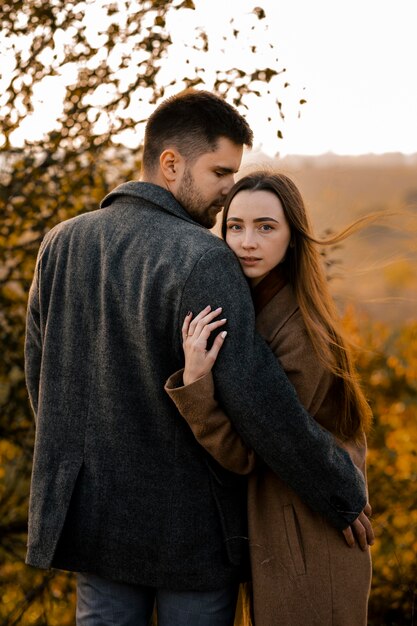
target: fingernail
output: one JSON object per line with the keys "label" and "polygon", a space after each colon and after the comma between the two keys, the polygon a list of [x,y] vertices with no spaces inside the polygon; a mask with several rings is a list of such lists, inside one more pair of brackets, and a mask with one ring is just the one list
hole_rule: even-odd
{"label": "fingernail", "polygon": [[227,331],[223,331],[221,334],[221,337],[224,339],[226,337],[227,333]]}
{"label": "fingernail", "polygon": [[193,313],[190,311],[188,311],[186,315],[187,316],[191,315]]}

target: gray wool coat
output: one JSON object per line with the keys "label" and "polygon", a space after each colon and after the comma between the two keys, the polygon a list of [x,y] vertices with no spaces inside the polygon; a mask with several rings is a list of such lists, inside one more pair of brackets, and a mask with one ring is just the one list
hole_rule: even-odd
{"label": "gray wool coat", "polygon": [[222,468],[196,443],[193,434],[165,392],[164,381],[183,364],[180,328],[188,309],[196,313],[207,305],[222,306],[229,333],[213,372],[220,401],[244,439],[310,507],[326,516],[337,529],[345,528],[360,513],[366,501],[364,480],[347,455],[301,406],[292,387],[264,340],[257,334],[250,291],[233,254],[220,239],[193,221],[169,192],[153,184],[132,182],[119,186],[102,201],[101,208],[59,224],[47,234],[41,246],[29,296],[25,352],[27,385],[37,425],[30,499],[27,563],[33,566],[92,572],[115,580],[179,590],[211,590],[244,577],[247,560],[246,479]]}

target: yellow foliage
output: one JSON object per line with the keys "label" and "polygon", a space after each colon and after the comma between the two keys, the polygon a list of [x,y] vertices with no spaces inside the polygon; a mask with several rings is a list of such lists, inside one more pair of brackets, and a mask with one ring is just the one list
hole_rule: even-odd
{"label": "yellow foliage", "polygon": [[368,473],[370,500],[373,510],[373,524],[377,537],[372,553],[374,574],[370,606],[370,612],[383,616],[382,606],[389,606],[390,610],[399,609],[407,616],[411,615],[417,578],[417,361],[417,322],[410,323],[397,330],[391,330],[363,319],[355,324],[354,314],[351,310],[347,317],[347,328],[355,331],[355,341],[358,346],[357,365],[374,414],[374,426],[369,440]]}

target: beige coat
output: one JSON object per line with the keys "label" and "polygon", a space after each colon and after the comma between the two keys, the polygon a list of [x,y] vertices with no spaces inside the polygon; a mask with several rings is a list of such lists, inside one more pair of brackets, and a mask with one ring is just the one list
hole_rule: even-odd
{"label": "beige coat", "polygon": [[[342,534],[319,515],[310,510],[299,497],[248,449],[225,414],[216,403],[212,379],[209,375],[186,387],[182,386],[182,372],[177,372],[167,382],[166,389],[189,424],[197,440],[218,462],[231,471],[249,474],[248,503],[248,515],[255,626],[365,626],[367,622],[367,607],[371,577],[370,552],[347,546]],[[332,431],[332,419],[335,409],[333,404],[332,377],[319,363],[306,332],[292,289],[287,285],[270,300],[257,316],[257,329],[269,344],[295,387],[301,401],[315,419],[326,428]],[[365,473],[366,445],[361,446],[348,442],[346,446],[357,466]]]}

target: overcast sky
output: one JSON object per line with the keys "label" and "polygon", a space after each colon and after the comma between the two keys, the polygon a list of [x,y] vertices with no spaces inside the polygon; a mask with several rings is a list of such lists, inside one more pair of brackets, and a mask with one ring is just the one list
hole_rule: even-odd
{"label": "overcast sky", "polygon": [[[257,69],[263,64],[268,42],[273,41],[280,65],[286,68],[285,78],[290,84],[289,89],[278,91],[284,105],[285,119],[281,126],[285,138],[278,140],[271,126],[265,125],[265,111],[278,115],[277,108],[265,99],[251,107],[247,114],[255,133],[256,144],[268,154],[320,154],[328,152],[339,154],[361,154],[394,152],[417,153],[417,0],[280,0],[259,0],[259,4],[266,10],[267,19],[259,21],[260,32],[256,55],[251,54],[249,44],[238,51],[239,58],[236,62],[229,51],[226,59],[217,53],[223,45],[221,36],[231,31],[230,18],[235,18],[235,24],[253,23],[252,10],[257,0],[194,0],[197,11],[181,12],[181,22],[174,22],[177,11],[173,12],[169,28],[177,47],[168,57],[173,71],[181,78],[181,64],[195,39],[194,27],[200,25],[208,32],[211,43],[210,54],[204,57],[205,72],[239,63],[244,67],[252,62]],[[38,91],[40,104],[36,106],[36,117],[28,117],[21,131],[16,131],[16,140],[21,143],[25,137],[39,135],[58,114],[64,91],[55,78],[49,78]],[[103,0],[89,4],[89,22],[96,27],[100,22],[99,6]],[[137,104],[147,117],[146,103]],[[137,145],[138,133],[132,137],[132,144]],[[302,97],[308,102],[300,107],[298,103]],[[3,57],[2,64],[6,70],[6,61]]]}
{"label": "overcast sky", "polygon": [[[417,153],[417,0],[286,0],[260,0],[259,4],[266,9],[269,33],[272,33],[280,58],[287,69],[286,76],[296,97],[301,93],[307,102],[301,109],[301,119],[297,115],[299,107],[289,105],[287,109],[283,140],[277,145],[280,153],[318,154],[330,151],[339,154],[357,154],[395,152]],[[215,23],[225,16],[226,11],[236,16],[255,3],[238,0],[197,1],[197,5],[205,8],[205,20],[213,19]],[[255,136],[263,142],[265,150],[272,153],[276,152],[277,142],[270,132],[259,129]]]}

